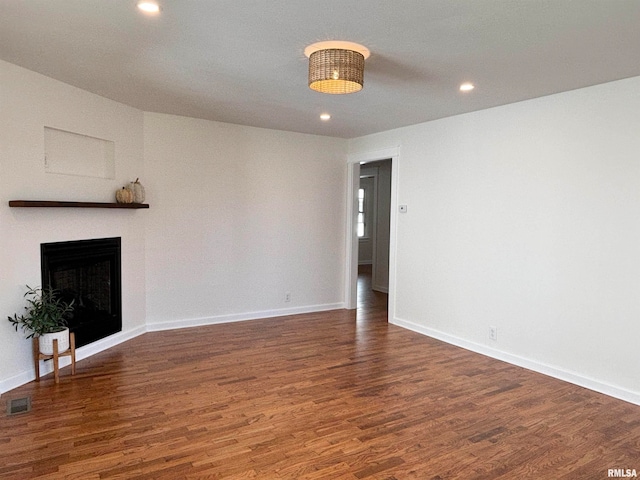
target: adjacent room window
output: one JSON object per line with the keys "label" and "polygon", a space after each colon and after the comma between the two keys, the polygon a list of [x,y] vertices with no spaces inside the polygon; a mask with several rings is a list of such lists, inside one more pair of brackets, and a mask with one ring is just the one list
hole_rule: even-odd
{"label": "adjacent room window", "polygon": [[366,236],[365,207],[365,200],[366,192],[364,188],[359,188],[358,193],[358,208],[357,231],[357,237],[361,238]]}

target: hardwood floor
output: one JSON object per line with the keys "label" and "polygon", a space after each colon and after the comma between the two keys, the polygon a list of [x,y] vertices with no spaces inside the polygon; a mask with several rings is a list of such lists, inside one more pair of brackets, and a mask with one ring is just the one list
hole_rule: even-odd
{"label": "hardwood floor", "polygon": [[335,311],[146,334],[78,363],[74,378],[63,368],[58,386],[51,375],[5,394],[2,399],[32,395],[32,412],[0,418],[0,478],[131,479],[421,479],[605,479],[609,468],[640,468],[640,407],[593,392],[436,341],[386,323],[385,295],[372,295],[377,305],[363,303],[357,311]]}
{"label": "hardwood floor", "polygon": [[387,295],[372,289],[372,265],[359,265],[358,270],[357,295],[357,306],[359,314],[363,319],[367,320],[367,314],[374,313],[386,313],[387,309],[388,301]]}

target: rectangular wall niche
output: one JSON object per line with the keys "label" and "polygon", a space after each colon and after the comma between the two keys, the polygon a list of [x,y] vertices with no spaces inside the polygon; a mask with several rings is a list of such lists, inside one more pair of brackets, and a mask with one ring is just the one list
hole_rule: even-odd
{"label": "rectangular wall niche", "polygon": [[109,179],[115,179],[115,143],[111,141],[85,135],[52,128],[44,126],[45,161],[45,173],[93,177]]}

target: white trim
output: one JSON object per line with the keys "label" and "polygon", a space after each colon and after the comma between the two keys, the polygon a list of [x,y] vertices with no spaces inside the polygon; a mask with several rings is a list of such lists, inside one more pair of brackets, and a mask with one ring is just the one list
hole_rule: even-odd
{"label": "white trim", "polygon": [[344,300],[345,309],[354,309],[357,307],[357,291],[358,259],[359,239],[357,235],[357,219],[358,205],[357,192],[359,187],[360,177],[360,162],[348,163],[347,174],[347,185],[346,208],[347,206],[345,233],[345,248],[346,252],[345,257]]}
{"label": "white trim", "polygon": [[145,326],[140,326],[126,332],[120,332],[91,343],[76,350],[76,361],[91,357],[96,354],[109,349],[115,346],[125,342],[145,333],[148,331]]}
{"label": "white trim", "polygon": [[[33,365],[31,365],[31,368],[23,371],[19,373],[0,382],[0,394],[4,395],[6,393],[12,390],[30,382],[35,379],[35,374]],[[43,373],[41,371],[41,376]]]}
{"label": "white trim", "polygon": [[374,290],[383,293],[388,294],[388,288],[384,286],[379,286],[373,285],[372,290]]}
{"label": "white trim", "polygon": [[228,323],[253,320],[270,318],[284,316],[319,312],[332,310],[345,309],[344,303],[336,303],[334,304],[327,304],[297,307],[283,309],[243,313],[178,320],[168,322],[154,323],[147,324],[147,331],[161,331]]}
{"label": "white trim", "polygon": [[400,146],[392,147],[373,151],[356,153],[348,155],[348,163],[354,163],[371,162],[389,159],[399,157],[400,151]]}
{"label": "white trim", "polygon": [[575,372],[566,370],[534,360],[522,357],[498,350],[451,335],[402,319],[390,317],[390,323],[464,349],[496,359],[564,381],[640,406],[640,392],[636,392],[625,389],[583,376]]}
{"label": "white trim", "polygon": [[395,151],[394,155],[390,157],[392,159],[391,182],[390,216],[389,245],[389,262],[388,285],[388,319],[392,319],[396,316],[395,304],[396,306],[397,251],[398,226],[399,184],[400,160],[400,146]]}

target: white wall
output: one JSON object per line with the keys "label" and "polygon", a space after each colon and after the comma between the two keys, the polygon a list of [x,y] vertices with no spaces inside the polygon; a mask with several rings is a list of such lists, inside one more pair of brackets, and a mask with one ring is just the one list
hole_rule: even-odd
{"label": "white wall", "polygon": [[[565,378],[640,403],[640,187],[640,78],[634,78],[359,138],[350,141],[350,153],[366,152],[400,144],[398,203],[408,205],[408,213],[398,215],[396,293],[393,322],[454,343]],[[488,340],[489,326],[498,327],[498,341]]]}
{"label": "white wall", "polygon": [[[123,333],[79,349],[79,359],[145,331],[343,307],[346,164],[347,140],[253,128],[142,112],[4,62],[0,62],[0,310],[3,316],[23,311],[25,284],[40,285],[40,243],[112,236],[122,236]],[[44,126],[115,141],[115,180],[44,173]],[[8,208],[9,199],[112,201],[116,189],[138,176],[146,187],[150,210],[50,209],[28,209]],[[30,344],[5,321],[0,322],[0,394],[34,378]]]}
{"label": "white wall", "polygon": [[[14,199],[112,201],[115,189],[138,176],[144,179],[143,146],[143,115],[140,111],[105,99],[5,62],[0,62],[0,351],[0,393],[34,378],[30,342],[14,331],[5,316],[23,312],[25,284],[36,286],[40,284],[40,243],[117,236],[122,237],[123,333],[143,331],[145,319],[145,264],[144,239],[145,211],[8,208],[8,201]],[[45,126],[115,141],[116,178],[112,180],[45,173],[43,159]],[[88,346],[78,350],[81,358],[88,350]]]}
{"label": "white wall", "polygon": [[387,293],[389,285],[389,264],[390,230],[391,186],[392,163],[391,160],[383,160],[376,163],[378,172],[377,176],[376,199],[377,203],[376,208],[376,242],[373,275],[372,280],[372,289]]}
{"label": "white wall", "polygon": [[[145,151],[148,199],[152,206],[147,224],[147,320],[150,330],[343,307],[343,284],[346,170],[346,140],[261,129],[167,115],[147,113],[145,117]],[[291,302],[285,302],[285,292],[291,292]]]}

